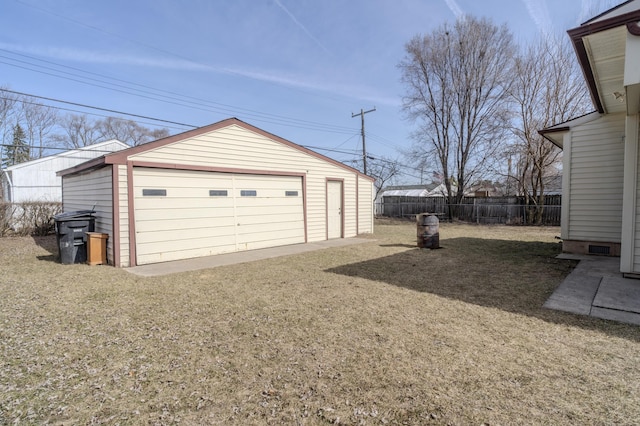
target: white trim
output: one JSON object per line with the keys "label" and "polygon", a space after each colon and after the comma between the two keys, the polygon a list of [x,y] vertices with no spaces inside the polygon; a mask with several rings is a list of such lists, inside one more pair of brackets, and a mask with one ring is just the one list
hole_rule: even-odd
{"label": "white trim", "polygon": [[569,239],[569,228],[570,224],[569,217],[571,191],[571,150],[572,146],[571,142],[573,131],[568,131],[563,136],[562,148],[563,152],[563,162],[562,185],[561,216],[561,238],[565,240]]}
{"label": "white trim", "polygon": [[621,245],[620,266],[621,272],[626,273],[634,272],[635,243],[637,196],[638,147],[638,114],[625,117],[625,143],[624,164],[623,187],[623,205],[622,214]]}

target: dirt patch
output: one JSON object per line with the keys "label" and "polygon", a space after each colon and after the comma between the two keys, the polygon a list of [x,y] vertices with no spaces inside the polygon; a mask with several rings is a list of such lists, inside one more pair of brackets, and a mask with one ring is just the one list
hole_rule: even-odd
{"label": "dirt patch", "polygon": [[0,354],[0,423],[102,424],[431,424],[634,424],[640,419],[637,397],[640,390],[640,331],[637,327],[541,309],[543,302],[575,264],[553,258],[559,252],[558,229],[441,224],[441,250],[422,250],[415,248],[415,223],[392,222],[376,225],[375,239],[364,244],[163,277],[141,278],[111,267],[56,264],[55,239],[12,238],[0,240]]}

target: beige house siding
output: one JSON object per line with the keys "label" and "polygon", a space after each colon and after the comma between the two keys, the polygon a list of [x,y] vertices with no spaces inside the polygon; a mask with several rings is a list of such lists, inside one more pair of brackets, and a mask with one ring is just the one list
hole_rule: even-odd
{"label": "beige house siding", "polygon": [[358,223],[358,234],[363,233],[369,233],[373,232],[373,215],[374,189],[373,182],[362,177],[358,177],[358,210],[359,214]]}
{"label": "beige house siding", "polygon": [[625,118],[624,114],[607,115],[571,130],[570,186],[568,208],[568,231],[565,238],[572,240],[619,243],[621,239],[623,188],[624,141]]}
{"label": "beige house siding", "polygon": [[110,235],[107,241],[107,254],[109,263],[113,263],[114,256],[113,245],[113,229],[112,176],[110,167],[106,167],[89,173],[65,177],[63,183],[63,208],[65,212],[81,210],[96,210],[95,232],[105,233]]}
{"label": "beige house siding", "polygon": [[326,179],[344,179],[344,237],[352,237],[358,234],[356,227],[356,187],[358,175],[346,169],[323,160],[303,151],[294,149],[237,125],[232,125],[217,130],[129,156],[129,161],[140,162],[161,163],[221,168],[233,170],[262,171],[269,173],[285,172],[290,173],[306,172],[307,238],[309,242],[326,240]]}
{"label": "beige house siding", "polygon": [[119,254],[118,252],[119,261],[118,265],[122,267],[130,267],[129,232],[129,209],[127,179],[127,166],[121,165],[117,165],[118,182],[118,189],[115,195],[118,199],[118,209],[119,217],[115,219],[119,221],[118,227],[119,229]]}
{"label": "beige house siding", "polygon": [[631,212],[634,216],[634,221],[633,226],[630,232],[634,237],[633,242],[633,250],[632,252],[633,266],[631,270],[625,270],[628,268],[623,268],[623,272],[638,274],[640,273],[640,234],[636,231],[640,230],[640,174],[638,174],[638,170],[640,170],[640,150],[638,150],[638,143],[640,139],[640,127],[638,124],[638,116],[637,114],[628,118],[630,121],[628,128],[635,133],[637,138],[633,141],[628,141],[634,144],[635,167],[632,168],[632,171],[635,175],[634,202],[635,208],[633,212]]}

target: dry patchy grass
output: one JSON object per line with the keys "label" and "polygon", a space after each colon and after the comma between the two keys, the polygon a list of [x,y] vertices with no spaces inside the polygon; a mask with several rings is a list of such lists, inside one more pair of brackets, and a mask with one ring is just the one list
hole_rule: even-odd
{"label": "dry patchy grass", "polygon": [[371,243],[156,278],[142,278],[114,268],[56,264],[55,238],[0,239],[0,423],[53,424],[636,424],[640,421],[640,328],[541,309],[543,303],[574,265],[553,258],[558,253],[557,228],[527,228],[441,224],[441,250],[420,250],[415,247],[415,226],[411,223],[386,221],[378,223]]}

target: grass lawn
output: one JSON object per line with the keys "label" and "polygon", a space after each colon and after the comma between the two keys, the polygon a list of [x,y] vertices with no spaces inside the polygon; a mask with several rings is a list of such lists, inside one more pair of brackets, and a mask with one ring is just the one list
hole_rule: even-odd
{"label": "grass lawn", "polygon": [[55,237],[0,239],[0,424],[399,424],[640,424],[640,327],[547,310],[540,307],[575,264],[557,259],[559,229],[440,224],[440,250],[420,250],[415,247],[415,224],[408,222],[379,221],[369,243],[162,277],[143,278],[109,266],[58,265]]}

